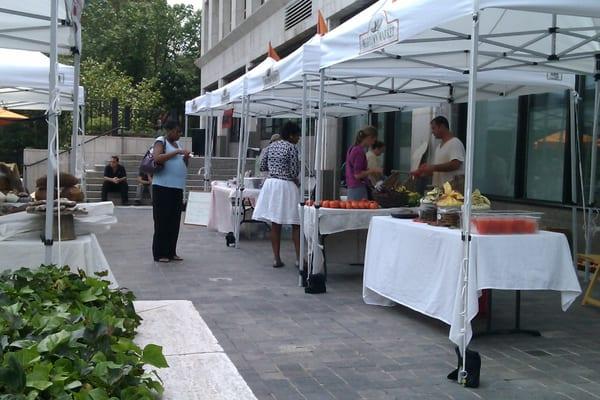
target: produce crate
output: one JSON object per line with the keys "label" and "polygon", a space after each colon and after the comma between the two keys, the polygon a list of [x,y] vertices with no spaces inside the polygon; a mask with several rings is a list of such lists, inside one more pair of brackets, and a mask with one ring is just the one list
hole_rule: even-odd
{"label": "produce crate", "polygon": [[383,208],[387,208],[404,207],[408,206],[409,199],[407,192],[383,191],[381,192],[373,192],[373,199]]}

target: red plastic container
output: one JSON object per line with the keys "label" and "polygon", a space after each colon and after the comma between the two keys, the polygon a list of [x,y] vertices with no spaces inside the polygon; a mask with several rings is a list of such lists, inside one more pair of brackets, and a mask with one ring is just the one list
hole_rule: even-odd
{"label": "red plastic container", "polygon": [[539,227],[539,223],[542,213],[513,211],[491,211],[473,214],[471,218],[472,227],[476,233],[484,235],[489,234],[534,234],[538,232]]}

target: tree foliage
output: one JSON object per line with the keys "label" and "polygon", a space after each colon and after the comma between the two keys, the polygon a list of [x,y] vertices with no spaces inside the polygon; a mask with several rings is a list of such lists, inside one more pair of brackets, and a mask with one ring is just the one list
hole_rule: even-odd
{"label": "tree foliage", "polygon": [[[126,95],[123,101],[141,106],[151,105],[155,99],[151,90],[158,90],[160,106],[168,110],[183,110],[184,101],[195,96],[199,86],[199,71],[193,63],[200,51],[201,12],[193,10],[192,6],[177,5],[171,6],[164,0],[90,0],[84,9],[83,32],[83,57],[85,61],[82,73],[88,87],[100,72],[107,72],[106,79],[102,79],[103,83],[87,89],[91,95],[109,95],[110,91],[101,89],[105,86],[115,89],[116,85],[106,81],[110,78],[118,79],[121,85],[128,86],[121,93]],[[135,94],[139,90],[144,90],[144,93]],[[150,97],[144,99],[143,94]]]}

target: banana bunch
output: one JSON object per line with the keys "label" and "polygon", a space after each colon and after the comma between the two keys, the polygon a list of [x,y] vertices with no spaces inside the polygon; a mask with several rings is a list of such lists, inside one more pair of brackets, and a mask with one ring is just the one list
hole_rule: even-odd
{"label": "banana bunch", "polygon": [[450,183],[446,182],[443,186],[444,192],[441,196],[437,202],[437,207],[459,207],[463,205],[464,198],[462,194],[452,189]]}
{"label": "banana bunch", "polygon": [[479,189],[477,189],[473,192],[472,197],[472,204],[471,208],[475,210],[486,210],[491,208],[491,203],[489,199],[483,195],[481,193]]}
{"label": "banana bunch", "polygon": [[421,201],[423,202],[421,203],[432,204],[436,204],[439,199],[442,195],[443,193],[442,189],[438,187],[434,187],[431,191],[427,192]]}

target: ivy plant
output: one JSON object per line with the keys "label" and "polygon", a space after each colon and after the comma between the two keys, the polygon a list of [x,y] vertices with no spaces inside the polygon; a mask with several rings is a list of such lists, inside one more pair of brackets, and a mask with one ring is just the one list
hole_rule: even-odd
{"label": "ivy plant", "polygon": [[133,308],[134,294],[126,289],[114,290],[109,287],[109,282],[103,279],[105,272],[89,277],[82,271],[73,274],[68,267],[43,266],[35,270],[23,268],[15,271],[6,271],[0,274],[0,400],[23,400],[46,399],[69,400],[145,400],[160,398],[164,389],[157,373],[144,370],[146,364],[159,368],[169,367],[159,345],[150,344],[142,349],[132,342],[141,320]]}

